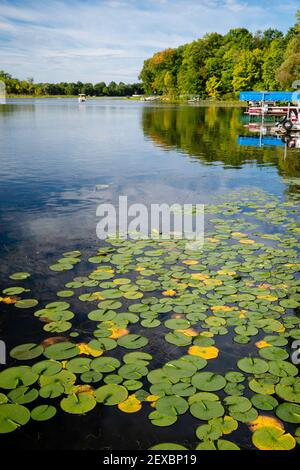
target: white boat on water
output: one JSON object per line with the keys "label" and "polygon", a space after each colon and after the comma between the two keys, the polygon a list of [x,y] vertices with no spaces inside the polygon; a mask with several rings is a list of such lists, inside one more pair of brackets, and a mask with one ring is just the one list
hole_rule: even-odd
{"label": "white boat on water", "polygon": [[82,103],[86,101],[86,95],[84,94],[79,94],[78,101],[80,103]]}

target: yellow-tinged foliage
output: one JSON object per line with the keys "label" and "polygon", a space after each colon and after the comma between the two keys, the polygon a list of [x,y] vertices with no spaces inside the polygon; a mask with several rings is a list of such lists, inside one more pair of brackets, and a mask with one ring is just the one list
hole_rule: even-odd
{"label": "yellow-tinged foliage", "polygon": [[130,332],[126,329],[124,328],[111,328],[110,331],[111,331],[111,335],[108,337],[112,339],[117,339],[128,334]]}
{"label": "yellow-tinged foliage", "polygon": [[7,296],[5,297],[0,297],[0,302],[7,304],[13,304],[17,302],[18,300],[18,298],[17,297]]}
{"label": "yellow-tinged foliage", "polygon": [[284,430],[284,427],[282,423],[276,418],[271,416],[263,415],[259,415],[256,419],[247,423],[249,427],[249,429],[253,432],[257,430],[258,429],[265,427],[276,427],[276,428]]}
{"label": "yellow-tinged foliage", "polygon": [[91,347],[85,343],[79,343],[77,346],[79,347],[80,353],[81,354],[90,355],[88,356],[97,357],[102,356],[103,352],[102,350],[95,349]]}
{"label": "yellow-tinged foliage", "polygon": [[139,411],[142,407],[141,401],[136,398],[135,394],[131,395],[129,395],[127,399],[124,401],[118,404],[118,408],[122,411],[126,413],[134,413]]}
{"label": "yellow-tinged foliage", "polygon": [[194,273],[191,275],[191,279],[196,280],[203,280],[201,281],[208,279],[209,279],[209,275],[204,274],[200,273]]}
{"label": "yellow-tinged foliage", "polygon": [[184,263],[182,264],[189,265],[195,265],[200,263],[196,260],[186,260],[182,262]]}
{"label": "yellow-tinged foliage", "polygon": [[177,292],[175,290],[169,289],[170,290],[166,290],[161,293],[165,296],[169,296],[170,297],[175,296]]}
{"label": "yellow-tinged foliage", "polygon": [[196,346],[191,346],[188,351],[188,354],[197,356],[206,359],[213,359],[217,358],[219,353],[219,349],[213,346],[206,347]]}
{"label": "yellow-tinged foliage", "polygon": [[195,337],[199,335],[199,333],[193,329],[191,328],[187,329],[180,329],[175,331],[181,333],[182,333],[188,337]]}
{"label": "yellow-tinged foliage", "polygon": [[217,312],[229,312],[234,310],[234,307],[227,306],[223,305],[224,306],[217,305],[216,306],[212,306],[211,309],[214,313]]}
{"label": "yellow-tinged foliage", "polygon": [[255,343],[255,344],[257,348],[261,349],[263,348],[272,346],[273,345],[265,341],[262,340]]}

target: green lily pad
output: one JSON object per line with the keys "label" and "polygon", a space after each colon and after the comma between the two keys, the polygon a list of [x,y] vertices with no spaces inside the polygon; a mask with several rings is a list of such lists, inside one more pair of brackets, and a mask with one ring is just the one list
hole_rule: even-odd
{"label": "green lily pad", "polygon": [[163,427],[165,427],[173,425],[177,420],[177,415],[170,416],[166,415],[163,414],[158,411],[154,411],[148,415],[149,419],[150,419],[152,424],[156,426]]}
{"label": "green lily pad", "polygon": [[162,397],[156,402],[156,410],[162,414],[164,415],[171,416],[175,416],[179,414],[183,414],[187,411],[188,407],[188,402],[187,404],[186,400],[181,397],[175,395],[168,396]]}
{"label": "green lily pad", "polygon": [[31,412],[31,418],[36,421],[45,421],[50,419],[55,416],[56,412],[56,408],[54,406],[44,404],[46,405],[40,405],[34,408]]}
{"label": "green lily pad", "polygon": [[276,415],[281,419],[286,422],[291,423],[300,423],[300,406],[296,404],[290,403],[281,403],[276,409]]}
{"label": "green lily pad", "polygon": [[103,356],[92,360],[90,364],[90,368],[98,372],[105,373],[110,373],[114,371],[118,368],[120,367],[120,362],[117,358]]}
{"label": "green lily pad", "polygon": [[269,395],[258,394],[251,396],[251,401],[255,408],[266,411],[270,411],[277,407],[278,405],[278,401],[273,397]]}
{"label": "green lily pad", "polygon": [[44,349],[42,346],[32,343],[28,343],[18,346],[17,346],[10,351],[10,356],[13,358],[20,360],[29,360],[35,358],[39,356],[43,353]]}
{"label": "green lily pad", "polygon": [[0,433],[9,433],[14,431],[20,427],[28,422],[30,418],[30,414],[29,410],[25,407],[21,405],[15,404],[2,404],[0,407]]}
{"label": "green lily pad", "polygon": [[117,344],[118,342],[118,345],[123,347],[127,349],[139,349],[143,347],[148,344],[148,339],[145,337],[135,334],[128,334],[118,339]]}
{"label": "green lily pad", "polygon": [[252,374],[259,374],[264,373],[268,371],[269,367],[267,362],[261,359],[257,358],[244,358],[240,360],[239,360],[237,364],[240,369],[244,372],[246,372]]}
{"label": "green lily pad", "polygon": [[253,443],[258,449],[263,450],[272,450],[270,451],[279,450],[292,450],[296,446],[296,442],[294,438],[289,434],[285,434],[285,431],[276,427],[264,427],[257,430],[253,433],[252,439]]}
{"label": "green lily pad", "polygon": [[54,360],[44,360],[37,363],[32,366],[32,372],[35,374],[49,376],[53,375],[57,373],[62,369],[62,365],[61,363]]}
{"label": "green lily pad", "polygon": [[14,305],[15,307],[23,309],[31,308],[35,307],[38,303],[38,300],[34,299],[24,299],[17,301]]}
{"label": "green lily pad", "polygon": [[225,387],[226,383],[226,381],[224,377],[218,374],[217,374],[210,372],[201,372],[197,373],[193,376],[191,381],[193,386],[195,386],[197,389],[210,392],[211,391],[215,391],[220,390]]}
{"label": "green lily pad", "polygon": [[160,443],[162,444],[158,444],[150,448],[149,450],[188,450],[187,448],[181,445],[174,443]]}
{"label": "green lily pad", "polygon": [[77,356],[80,352],[79,348],[74,344],[70,342],[59,342],[61,343],[56,343],[47,347],[44,351],[44,356],[45,356],[50,359],[60,360],[64,360]]}
{"label": "green lily pad", "polygon": [[25,404],[29,403],[35,400],[38,396],[39,395],[37,390],[35,389],[29,389],[29,387],[21,386],[9,392],[8,397],[11,402],[22,405]]}
{"label": "green lily pad", "polygon": [[3,370],[0,374],[0,387],[4,389],[14,389],[22,385],[27,386],[31,385],[37,381],[38,375],[32,372],[31,368],[28,366],[20,366],[18,367],[13,367]]}
{"label": "green lily pad", "polygon": [[101,387],[95,390],[95,395],[97,402],[102,403],[105,405],[111,406],[116,405],[126,400],[128,396],[128,392],[125,387],[115,384],[108,384]]}
{"label": "green lily pad", "polygon": [[60,405],[62,409],[68,413],[73,414],[84,414],[92,410],[96,405],[96,399],[90,394],[86,392],[81,392],[77,394],[72,394],[67,397],[62,399]]}
{"label": "green lily pad", "polygon": [[11,279],[16,280],[23,280],[28,278],[29,276],[30,278],[30,273],[26,272],[17,272],[12,274],[8,277]]}

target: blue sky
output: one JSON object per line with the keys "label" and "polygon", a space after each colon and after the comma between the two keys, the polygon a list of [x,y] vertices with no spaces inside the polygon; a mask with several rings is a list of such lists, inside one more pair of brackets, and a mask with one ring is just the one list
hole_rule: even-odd
{"label": "blue sky", "polygon": [[0,0],[0,68],[20,78],[34,77],[35,81],[86,81],[95,82],[111,80],[129,82],[136,81],[144,60],[157,51],[167,47],[175,47],[202,36],[208,32],[226,33],[232,27],[246,27],[251,31],[275,27],[285,32],[295,21],[295,13],[299,6],[299,0],[130,0],[45,0],[20,0],[12,1]]}

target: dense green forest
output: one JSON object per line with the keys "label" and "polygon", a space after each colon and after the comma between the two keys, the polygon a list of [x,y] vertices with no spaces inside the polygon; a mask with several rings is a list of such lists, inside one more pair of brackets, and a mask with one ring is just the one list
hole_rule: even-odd
{"label": "dense green forest", "polygon": [[202,98],[230,98],[235,97],[240,90],[265,90],[290,89],[294,81],[300,78],[300,10],[298,10],[296,24],[285,35],[277,29],[270,29],[253,34],[244,28],[232,29],[224,36],[217,33],[209,33],[202,38],[174,49],[169,48],[155,54],[145,62],[139,77],[143,82],[146,93],[172,96],[197,95]]}
{"label": "dense green forest", "polygon": [[65,82],[57,83],[34,83],[33,77],[26,80],[21,80],[14,78],[8,73],[0,70],[0,80],[4,81],[6,85],[6,91],[8,94],[40,96],[45,95],[78,95],[80,92],[90,96],[130,96],[134,94],[139,94],[143,93],[142,85],[138,83],[134,84],[126,84],[122,82],[118,84],[113,81],[107,85],[103,82],[94,84],[90,83],[83,83],[79,81],[75,83],[69,83]]}

